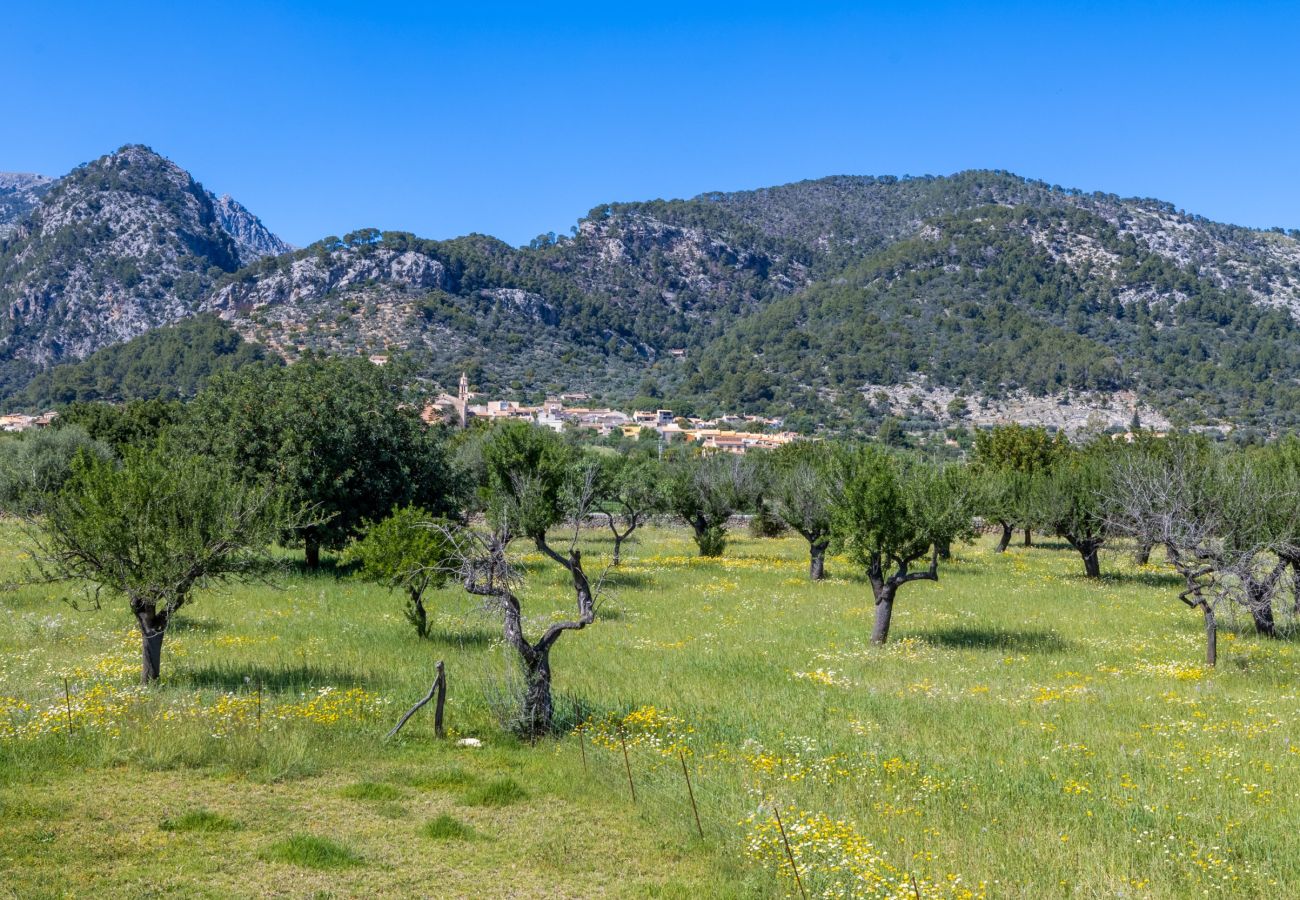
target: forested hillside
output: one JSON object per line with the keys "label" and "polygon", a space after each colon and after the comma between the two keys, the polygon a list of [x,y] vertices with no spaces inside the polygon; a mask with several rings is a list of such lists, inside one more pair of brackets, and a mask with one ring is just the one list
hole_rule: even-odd
{"label": "forested hillside", "polygon": [[127,342],[102,348],[81,361],[57,366],[36,375],[16,399],[23,407],[45,409],[74,402],[188,399],[196,394],[214,373],[253,364],[282,365],[282,359],[258,345],[244,341],[228,325],[211,315],[201,314],[175,324],[154,329]]}

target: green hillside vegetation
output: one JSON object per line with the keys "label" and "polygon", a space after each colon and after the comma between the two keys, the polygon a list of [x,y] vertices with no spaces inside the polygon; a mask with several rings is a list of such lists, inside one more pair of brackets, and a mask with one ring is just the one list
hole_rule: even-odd
{"label": "green hillside vegetation", "polygon": [[[865,383],[895,384],[925,374],[932,382],[998,397],[1021,389],[1035,395],[1132,389],[1183,424],[1227,419],[1264,428],[1300,424],[1300,329],[1285,308],[1263,306],[1240,285],[1225,285],[1153,251],[1111,221],[1142,213],[1174,215],[1169,205],[1070,191],[999,172],[969,172],[946,178],[831,178],[758,191],[596,207],[569,236],[544,235],[519,250],[481,235],[441,242],[370,230],[325,242],[226,277],[247,282],[308,254],[361,245],[424,252],[448,266],[450,285],[420,298],[418,329],[440,328],[462,338],[415,351],[428,376],[447,385],[465,368],[481,390],[525,395],[583,388],[616,403],[648,395],[683,413],[743,412],[794,415],[801,419],[878,426],[880,417],[858,390]],[[539,294],[550,307],[541,319],[496,305],[479,292],[503,286]],[[1192,218],[1208,239],[1248,248],[1262,234]],[[621,250],[617,266],[601,260],[611,241]],[[1057,253],[1042,236],[1074,243]],[[667,356],[676,346],[688,349],[685,362]]]}
{"label": "green hillside vegetation", "polygon": [[282,361],[255,344],[245,342],[230,327],[215,316],[204,314],[148,332],[134,339],[99,350],[82,361],[58,365],[37,375],[22,391],[10,399],[13,405],[34,409],[45,409],[76,402],[184,399],[194,396],[213,374],[252,365],[281,365]]}

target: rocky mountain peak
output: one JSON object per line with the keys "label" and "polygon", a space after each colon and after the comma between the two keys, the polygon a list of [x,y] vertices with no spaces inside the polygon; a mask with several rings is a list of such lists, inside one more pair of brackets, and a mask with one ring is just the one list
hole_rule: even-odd
{"label": "rocky mountain peak", "polygon": [[259,218],[228,194],[224,194],[214,199],[214,205],[220,226],[232,237],[239,251],[241,262],[246,265],[265,256],[275,256],[294,250],[292,246],[267,229]]}
{"label": "rocky mountain peak", "polygon": [[267,254],[287,248],[248,211],[233,200],[220,201],[179,166],[144,145],[128,145],[76,169],[55,183],[24,181],[28,195],[43,186],[43,194],[12,227],[0,250],[0,358],[42,366],[68,358],[80,358],[99,348],[193,314],[217,274],[232,271]]}

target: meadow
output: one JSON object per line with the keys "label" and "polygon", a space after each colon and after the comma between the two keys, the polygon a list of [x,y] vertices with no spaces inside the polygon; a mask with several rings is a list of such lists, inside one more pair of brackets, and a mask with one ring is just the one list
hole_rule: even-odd
{"label": "meadow", "polygon": [[[159,686],[139,688],[139,639],[122,601],[75,611],[75,586],[18,585],[25,567],[21,533],[0,525],[0,632],[0,896],[228,897],[235,896],[829,897],[1295,897],[1300,890],[1297,716],[1300,658],[1292,641],[1256,639],[1242,620],[1222,634],[1218,670],[1203,669],[1200,618],[1177,602],[1177,583],[1161,565],[1135,567],[1120,550],[1103,553],[1103,579],[1084,580],[1078,555],[1051,541],[997,555],[991,539],[955,548],[937,583],[910,583],[900,592],[889,646],[870,648],[871,589],[844,559],[829,559],[826,583],[808,583],[803,540],[735,537],[723,559],[697,559],[686,530],[649,528],[626,547],[624,565],[608,573],[597,623],[561,639],[552,655],[564,735],[530,746],[500,728],[515,672],[495,618],[452,584],[430,596],[434,637],[420,642],[402,616],[400,597],[336,571],[285,573],[278,583],[201,592],[168,634]],[[525,553],[525,613],[534,626],[571,611],[572,591],[559,567]],[[393,741],[383,735],[428,688],[438,658],[449,672],[448,738],[435,739],[430,708],[420,711]],[[596,533],[586,547],[589,571],[598,572],[611,544]]]}

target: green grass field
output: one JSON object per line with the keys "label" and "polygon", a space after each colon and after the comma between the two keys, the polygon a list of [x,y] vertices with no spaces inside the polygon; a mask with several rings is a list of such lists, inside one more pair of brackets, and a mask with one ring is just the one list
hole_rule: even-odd
{"label": "green grass field", "polygon": [[[628,548],[594,627],[564,636],[552,655],[562,715],[584,729],[535,746],[518,743],[497,725],[514,673],[494,619],[453,586],[433,596],[435,639],[417,642],[395,594],[353,580],[289,573],[280,584],[201,593],[166,639],[161,687],[138,688],[138,639],[121,600],[81,613],[60,602],[73,588],[21,587],[0,594],[0,897],[108,896],[763,897],[799,896],[772,811],[778,811],[809,896],[985,897],[1294,897],[1300,894],[1297,714],[1300,670],[1294,643],[1256,639],[1242,623],[1222,637],[1218,671],[1203,670],[1200,621],[1176,600],[1177,585],[1156,566],[1137,570],[1118,552],[1102,560],[1108,578],[1086,583],[1076,554],[1050,545],[995,555],[990,542],[959,548],[937,584],[909,584],[901,591],[889,647],[870,648],[871,591],[842,560],[831,560],[829,582],[808,584],[803,541],[736,539],[722,560],[697,560],[685,531],[652,530]],[[538,624],[572,606],[561,571],[529,555],[525,613]],[[449,671],[448,740],[436,741],[428,708],[389,743],[382,736],[428,686],[439,658]],[[4,526],[0,581],[19,579],[24,566],[19,532]],[[698,837],[677,747],[683,749],[705,836]],[[587,549],[591,569],[611,546],[596,538]]]}

